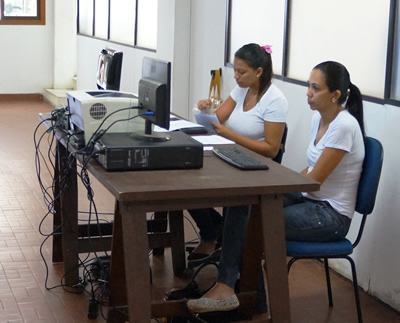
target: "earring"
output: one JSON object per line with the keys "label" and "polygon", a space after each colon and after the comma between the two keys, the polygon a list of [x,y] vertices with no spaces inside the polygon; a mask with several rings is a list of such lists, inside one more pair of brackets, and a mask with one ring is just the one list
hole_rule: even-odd
{"label": "earring", "polygon": [[337,99],[333,98],[331,99],[332,103],[335,103],[337,101],[335,100]]}

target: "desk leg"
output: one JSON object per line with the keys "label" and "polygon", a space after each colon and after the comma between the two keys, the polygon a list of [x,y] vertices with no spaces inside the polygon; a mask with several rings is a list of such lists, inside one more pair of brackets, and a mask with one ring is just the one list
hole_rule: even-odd
{"label": "desk leg", "polygon": [[57,141],[55,154],[54,181],[54,197],[53,195],[54,203],[54,210],[55,212],[53,218],[53,231],[55,234],[52,238],[52,259],[53,263],[56,262],[63,262],[62,247],[62,241],[61,218],[60,193],[61,192],[60,187],[60,171],[59,167],[60,151],[59,147],[61,144]]}
{"label": "desk leg", "polygon": [[76,159],[73,157],[68,155],[64,146],[58,144],[59,150],[59,182],[61,194],[60,197],[60,203],[62,227],[62,245],[64,264],[65,285],[72,287],[77,285],[79,281],[79,264],[78,241],[78,191],[77,186]]}
{"label": "desk leg", "polygon": [[261,203],[260,207],[261,215],[262,229],[264,237],[264,252],[266,264],[266,271],[268,291],[269,311],[273,322],[290,322],[290,309],[288,283],[287,267],[286,262],[286,244],[284,226],[282,196],[261,196]]}
{"label": "desk leg", "polygon": [[247,292],[256,290],[258,280],[261,274],[261,268],[262,248],[263,242],[261,226],[261,218],[260,209],[259,205],[251,205],[251,214],[248,224],[241,270],[240,289],[241,292]]}
{"label": "desk leg", "polygon": [[110,307],[124,306],[127,304],[126,295],[125,263],[124,260],[123,244],[121,215],[119,211],[118,202],[116,202],[115,210],[114,215],[113,232],[112,247],[111,259],[110,278]]}
{"label": "desk leg", "polygon": [[125,262],[126,292],[127,290],[128,303],[129,321],[137,323],[146,323],[150,322],[151,312],[151,290],[149,264],[149,247],[147,233],[147,224],[145,208],[126,202],[119,202],[119,209],[121,217],[123,245],[124,258]]}

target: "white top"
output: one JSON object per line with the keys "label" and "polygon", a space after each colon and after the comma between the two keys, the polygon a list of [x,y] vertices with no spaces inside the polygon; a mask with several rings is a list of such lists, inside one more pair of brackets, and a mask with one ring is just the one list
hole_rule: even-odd
{"label": "white top", "polygon": [[232,91],[230,95],[232,99],[236,102],[236,105],[225,124],[229,128],[242,135],[255,140],[264,140],[264,121],[273,122],[285,123],[287,118],[288,104],[286,99],[281,91],[273,84],[271,84],[267,91],[263,95],[259,101],[254,107],[247,111],[243,111],[243,105],[248,89],[249,88],[242,88],[237,85]]}
{"label": "white top", "polygon": [[326,147],[339,149],[347,152],[341,161],[320,187],[320,191],[305,193],[302,194],[311,199],[327,201],[335,210],[341,214],[352,218],[354,213],[357,194],[358,185],[362,169],[362,165],[365,153],[362,133],[358,121],[346,110],[342,110],[330,124],[326,132],[315,146],[315,141],[321,118],[320,113],[315,113],[312,118],[311,137],[312,139],[307,149],[308,169],[308,173],[312,170],[323,151]]}

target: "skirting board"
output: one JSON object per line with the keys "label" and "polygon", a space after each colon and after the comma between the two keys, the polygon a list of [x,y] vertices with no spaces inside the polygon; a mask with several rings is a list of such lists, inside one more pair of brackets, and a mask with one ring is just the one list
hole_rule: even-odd
{"label": "skirting board", "polygon": [[8,101],[43,101],[43,95],[39,93],[34,93],[30,94],[0,94],[0,100],[1,102]]}

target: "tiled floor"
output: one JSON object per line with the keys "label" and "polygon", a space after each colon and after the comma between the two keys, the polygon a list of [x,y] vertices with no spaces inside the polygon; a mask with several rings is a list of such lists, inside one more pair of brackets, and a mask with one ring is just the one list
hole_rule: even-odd
{"label": "tiled floor", "polygon": [[[38,233],[38,226],[46,211],[38,184],[34,164],[33,132],[38,122],[37,116],[39,112],[49,111],[50,107],[42,102],[0,102],[0,322],[105,322],[100,316],[97,320],[87,320],[88,298],[87,294],[71,294],[59,288],[48,291],[44,285],[46,273],[45,266],[38,249],[45,238]],[[292,320],[297,323],[342,322],[357,322],[351,283],[336,274],[332,274],[334,299],[334,309],[328,309],[323,270],[319,263],[308,261],[295,263],[290,276],[290,289],[292,309]],[[375,299],[361,292],[361,299],[365,322],[400,322],[400,315]],[[172,277],[168,251],[165,258],[151,258],[155,289],[154,294],[162,295],[162,290],[176,285],[182,286],[183,282]],[[43,250],[49,269],[48,287],[58,285],[62,276],[62,267],[58,264],[51,264],[51,247],[50,240],[45,243]],[[109,213],[113,208],[113,199],[104,189],[95,183],[98,210]],[[44,221],[44,230],[49,232],[51,228],[51,217]],[[194,235],[192,229],[187,225],[189,237]],[[83,195],[79,203],[85,207]],[[50,181],[43,170],[48,185]]]}

